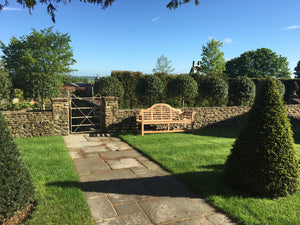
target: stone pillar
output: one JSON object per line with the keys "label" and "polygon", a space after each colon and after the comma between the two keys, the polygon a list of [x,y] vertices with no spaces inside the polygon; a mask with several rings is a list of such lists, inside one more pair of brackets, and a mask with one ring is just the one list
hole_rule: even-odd
{"label": "stone pillar", "polygon": [[69,135],[70,132],[69,127],[69,116],[70,100],[67,98],[52,98],[51,101],[52,101],[53,115],[53,119],[54,135]]}
{"label": "stone pillar", "polygon": [[111,127],[117,122],[118,114],[118,102],[119,98],[117,97],[100,97],[102,98],[101,111],[100,116],[101,114],[101,131],[104,132],[109,132]]}

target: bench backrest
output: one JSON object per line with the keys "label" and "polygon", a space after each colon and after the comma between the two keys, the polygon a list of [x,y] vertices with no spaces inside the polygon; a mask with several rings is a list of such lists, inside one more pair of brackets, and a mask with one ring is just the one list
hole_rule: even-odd
{"label": "bench backrest", "polygon": [[180,118],[183,111],[180,109],[175,109],[170,106],[170,105],[163,103],[157,103],[159,104],[155,104],[149,108],[145,109],[142,109],[139,114],[139,116],[143,118],[143,120],[149,120],[153,121],[160,120],[166,121],[170,120],[183,119],[181,118]]}

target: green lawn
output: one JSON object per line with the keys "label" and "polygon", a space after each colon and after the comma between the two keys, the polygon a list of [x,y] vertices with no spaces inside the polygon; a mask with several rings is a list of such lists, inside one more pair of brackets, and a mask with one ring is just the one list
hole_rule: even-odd
{"label": "green lawn", "polygon": [[[196,190],[203,196],[213,205],[222,210],[228,215],[237,221],[244,224],[281,224],[296,225],[300,224],[300,191],[298,191],[291,196],[272,200],[268,199],[255,198],[247,196],[230,188],[223,183],[223,177],[224,163],[237,134],[239,129],[231,128],[221,129],[203,129],[196,131],[194,135],[183,133],[155,134],[145,135],[143,138],[141,135],[123,134],[119,136],[136,148],[140,150]],[[294,126],[296,147],[299,157],[300,149],[300,125]]]}
{"label": "green lawn", "polygon": [[[30,225],[34,224],[38,225],[59,224],[76,224],[80,225],[85,224],[94,224],[83,194],[79,187],[76,183],[79,182],[77,175],[74,169],[63,139],[61,136],[54,136],[52,137],[24,138],[17,138],[15,141],[19,147],[23,160],[31,172],[36,189],[36,199],[37,205],[35,210],[32,214],[30,219],[26,220],[25,223]],[[67,180],[67,184],[74,183],[74,185],[63,185]]]}

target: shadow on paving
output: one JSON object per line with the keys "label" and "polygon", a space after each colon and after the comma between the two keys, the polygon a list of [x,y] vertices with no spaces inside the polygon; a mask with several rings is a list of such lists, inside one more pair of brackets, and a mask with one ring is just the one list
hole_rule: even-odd
{"label": "shadow on paving", "polygon": [[[161,176],[137,178],[122,179],[104,180],[81,182],[70,181],[60,182],[52,182],[47,184],[47,186],[57,186],[63,188],[81,188],[83,192],[104,193],[110,194],[133,195],[156,197],[178,197],[199,198],[199,194],[203,196],[218,195],[225,197],[242,196],[243,194],[235,191],[226,185],[223,181],[224,174],[222,173],[224,165],[213,165],[205,167],[205,169],[215,169],[214,171],[196,172],[178,174],[174,175],[180,180],[175,179],[174,176]],[[179,180],[191,187],[192,189],[183,184]],[[197,193],[191,190],[199,191]]]}

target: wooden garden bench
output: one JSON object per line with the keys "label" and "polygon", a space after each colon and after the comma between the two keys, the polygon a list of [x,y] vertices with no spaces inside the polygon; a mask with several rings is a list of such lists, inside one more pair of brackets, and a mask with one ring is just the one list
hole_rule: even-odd
{"label": "wooden garden bench", "polygon": [[[187,125],[190,124],[191,126],[191,131],[193,131],[194,116],[195,112],[190,110],[188,111],[184,111],[180,109],[176,109],[167,104],[161,103],[157,103],[159,104],[155,104],[149,108],[145,109],[141,109],[136,115],[136,127],[138,132],[139,128],[142,136],[146,133],[152,133],[175,132],[183,132],[187,130]],[[161,127],[165,127],[167,129],[151,130],[145,130],[145,125],[156,125]]]}

